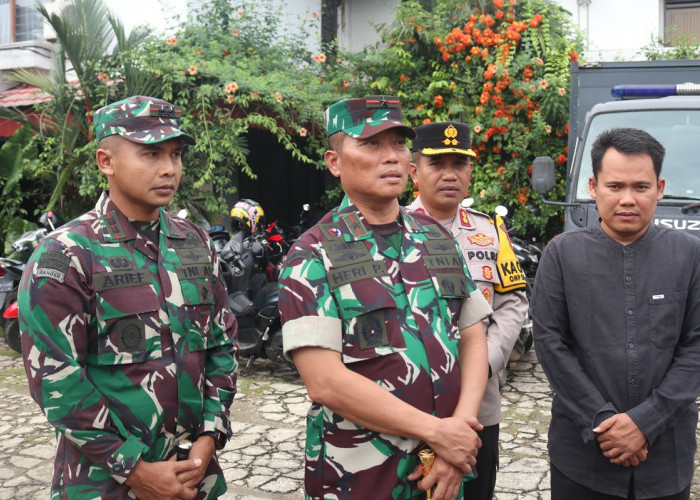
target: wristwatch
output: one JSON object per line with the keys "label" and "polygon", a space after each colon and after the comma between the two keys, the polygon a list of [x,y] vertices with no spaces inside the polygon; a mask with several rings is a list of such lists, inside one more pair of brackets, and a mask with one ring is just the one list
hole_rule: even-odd
{"label": "wristwatch", "polygon": [[220,450],[224,448],[226,444],[228,439],[226,434],[219,431],[210,431],[204,432],[199,434],[199,436],[210,436],[214,439],[216,450]]}

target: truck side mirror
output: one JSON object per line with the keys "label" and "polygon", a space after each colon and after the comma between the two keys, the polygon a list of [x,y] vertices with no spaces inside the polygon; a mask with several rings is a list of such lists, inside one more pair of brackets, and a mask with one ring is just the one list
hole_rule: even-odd
{"label": "truck side mirror", "polygon": [[531,183],[534,189],[538,194],[543,195],[552,190],[556,183],[555,174],[555,166],[554,161],[551,157],[543,156],[539,156],[533,162]]}

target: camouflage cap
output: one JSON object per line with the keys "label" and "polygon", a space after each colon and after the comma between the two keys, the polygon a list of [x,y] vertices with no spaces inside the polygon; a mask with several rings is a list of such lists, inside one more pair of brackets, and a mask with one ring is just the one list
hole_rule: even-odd
{"label": "camouflage cap", "polygon": [[424,155],[435,155],[449,153],[454,153],[461,154],[473,157],[477,154],[471,149],[470,128],[468,125],[460,122],[442,122],[440,123],[432,123],[420,126],[415,129],[416,135],[412,145],[412,151],[420,153]]}
{"label": "camouflage cap", "polygon": [[118,135],[132,142],[143,144],[153,144],[179,137],[189,144],[195,144],[195,139],[180,130],[181,107],[173,105],[161,99],[145,96],[133,96],[113,103],[96,110],[94,120],[98,141],[112,135]]}
{"label": "camouflage cap", "polygon": [[341,131],[354,138],[362,139],[370,137],[390,128],[401,128],[408,138],[416,137],[413,129],[403,123],[400,103],[397,97],[380,95],[363,98],[353,98],[340,101],[328,107],[325,112],[325,120],[328,136]]}

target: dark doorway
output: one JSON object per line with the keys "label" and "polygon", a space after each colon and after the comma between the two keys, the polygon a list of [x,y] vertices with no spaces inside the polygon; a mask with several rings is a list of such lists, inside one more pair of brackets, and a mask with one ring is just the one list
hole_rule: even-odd
{"label": "dark doorway", "polygon": [[255,200],[263,207],[267,222],[276,221],[284,226],[289,226],[298,224],[302,206],[307,203],[316,208],[325,190],[326,171],[317,170],[314,165],[299,163],[279,144],[274,136],[265,130],[249,130],[248,137],[250,154],[248,160],[252,170],[259,178],[251,180],[246,174],[239,174],[234,182],[237,186],[237,191],[229,204],[230,208],[237,199],[249,198]]}

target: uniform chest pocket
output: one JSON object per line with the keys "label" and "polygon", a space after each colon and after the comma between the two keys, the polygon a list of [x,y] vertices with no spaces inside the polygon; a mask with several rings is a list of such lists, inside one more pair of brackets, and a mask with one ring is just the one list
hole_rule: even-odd
{"label": "uniform chest pocket", "polygon": [[393,288],[388,276],[384,277],[365,279],[342,285],[332,290],[343,322],[343,362],[353,363],[406,350],[406,345],[400,325],[400,314],[393,296]]}
{"label": "uniform chest pocket", "polygon": [[682,325],[687,297],[687,292],[666,292],[654,294],[649,298],[649,309],[651,334],[652,342],[658,347],[671,347],[676,345],[679,339]]}
{"label": "uniform chest pocket", "polygon": [[[444,327],[449,340],[460,340],[458,322],[459,324],[459,314],[463,300],[467,300],[469,296],[469,284],[471,281],[464,273],[462,269],[435,269],[430,271],[431,280],[437,296],[437,309],[439,312],[439,317],[444,323]],[[433,321],[438,321],[438,318],[433,318]]]}
{"label": "uniform chest pocket", "polygon": [[98,344],[97,349],[99,365],[117,365],[143,362],[147,360],[161,357],[160,324],[158,313],[160,309],[160,300],[151,285],[141,285],[133,287],[122,287],[104,290],[96,293],[96,312],[98,327]]}
{"label": "uniform chest pocket", "polygon": [[212,280],[208,278],[199,278],[195,279],[179,279],[183,298],[183,304],[179,309],[182,313],[177,315],[177,319],[172,322],[173,331],[183,337],[189,351],[198,351],[219,345],[225,340],[224,335],[217,339],[213,333],[212,325],[214,311],[213,286]]}

